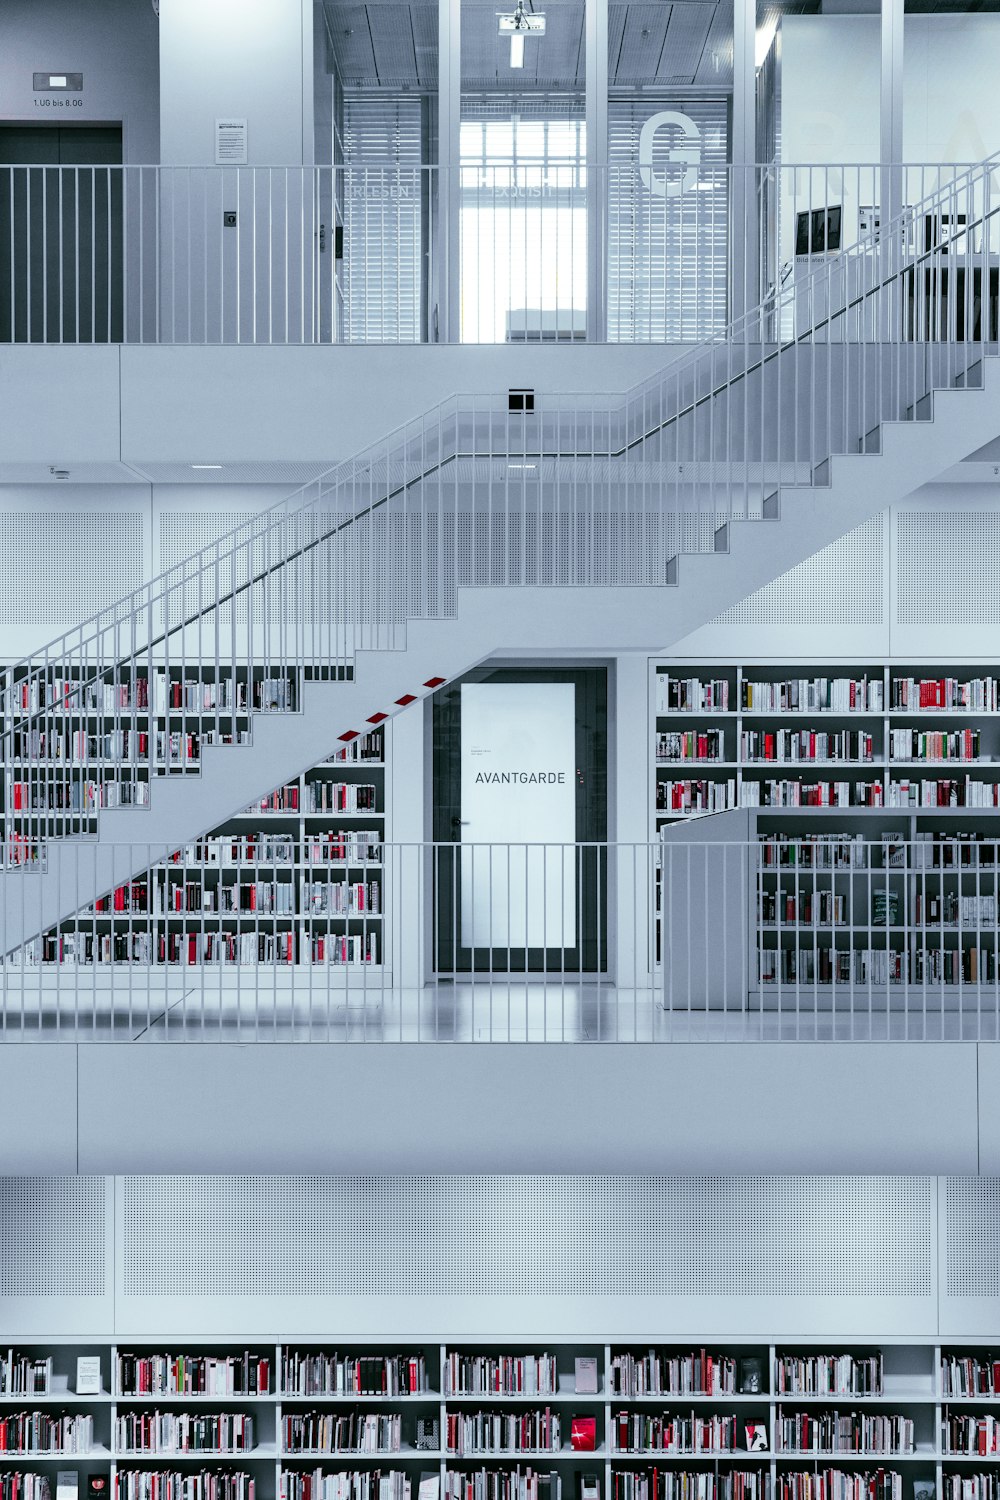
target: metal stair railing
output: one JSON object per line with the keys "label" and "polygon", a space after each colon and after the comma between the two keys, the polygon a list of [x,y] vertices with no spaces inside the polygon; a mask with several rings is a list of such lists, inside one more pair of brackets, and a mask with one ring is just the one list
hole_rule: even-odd
{"label": "metal stair railing", "polygon": [[993,157],[934,193],[797,284],[792,293],[800,328],[787,340],[779,336],[787,306],[773,294],[727,330],[727,337],[694,351],[622,398],[545,397],[538,411],[502,412],[495,397],[454,397],[206,547],[0,675],[3,725],[5,864],[16,869],[37,862],[46,838],[94,834],[101,806],[143,805],[155,777],[196,769],[205,743],[236,743],[251,734],[254,714],[297,709],[307,678],[349,677],[357,651],[403,649],[407,620],[451,617],[459,587],[660,587],[676,582],[676,559],[685,552],[711,552],[726,544],[728,523],[775,516],[782,488],[827,484],[831,456],[877,451],[883,424],[929,417],[934,390],[975,383],[997,338],[995,285],[1000,237]]}

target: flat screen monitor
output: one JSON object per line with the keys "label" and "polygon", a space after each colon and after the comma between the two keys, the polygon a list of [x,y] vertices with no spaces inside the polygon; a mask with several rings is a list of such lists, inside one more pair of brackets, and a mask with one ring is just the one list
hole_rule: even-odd
{"label": "flat screen monitor", "polygon": [[838,251],[841,247],[841,231],[842,209],[840,205],[799,212],[796,218],[796,257]]}
{"label": "flat screen monitor", "polygon": [[[947,250],[951,246],[960,250],[965,250],[964,238],[962,232],[968,223],[966,213],[958,214],[924,215],[924,252],[930,252],[937,249]],[[961,244],[956,243],[961,240]]]}

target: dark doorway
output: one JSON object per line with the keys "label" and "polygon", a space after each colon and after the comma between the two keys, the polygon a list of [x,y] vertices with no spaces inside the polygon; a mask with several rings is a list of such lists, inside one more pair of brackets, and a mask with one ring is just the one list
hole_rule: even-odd
{"label": "dark doorway", "polygon": [[119,342],[123,335],[123,200],[121,125],[0,125],[0,342]]}
{"label": "dark doorway", "polygon": [[[525,972],[539,975],[606,973],[608,965],[607,922],[607,669],[603,667],[510,668],[486,665],[436,693],[433,702],[433,806],[434,968],[440,974]],[[470,946],[463,938],[462,828],[467,811],[462,808],[461,789],[462,734],[461,689],[463,683],[572,683],[575,689],[575,837],[579,844],[570,874],[575,912],[575,940],[568,946],[539,946],[521,942],[509,945]],[[498,864],[479,864],[490,880],[495,869],[504,878],[502,853]]]}

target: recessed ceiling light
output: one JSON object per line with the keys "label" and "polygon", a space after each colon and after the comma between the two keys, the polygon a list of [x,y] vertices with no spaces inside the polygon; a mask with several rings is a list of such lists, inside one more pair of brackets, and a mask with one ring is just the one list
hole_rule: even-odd
{"label": "recessed ceiling light", "polygon": [[223,466],[217,463],[206,463],[198,464],[194,463],[189,466],[194,470],[221,470]]}

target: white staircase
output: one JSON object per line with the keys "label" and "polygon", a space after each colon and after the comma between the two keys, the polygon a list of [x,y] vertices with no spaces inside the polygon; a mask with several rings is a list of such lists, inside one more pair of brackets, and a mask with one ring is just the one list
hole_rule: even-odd
{"label": "white staircase", "polygon": [[[26,728],[56,734],[66,702],[25,712],[14,706],[26,683],[114,683],[130,672],[195,668],[223,673],[245,663],[296,682],[296,711],[254,713],[251,744],[204,746],[197,773],[154,775],[150,803],[89,814],[88,838],[38,837],[41,858],[4,869],[2,952],[10,951],[331,753],[341,738],[358,733],[490,656],[536,650],[567,655],[631,647],[658,652],[1000,434],[1000,381],[993,344],[883,338],[903,325],[900,305],[915,258],[899,262],[901,234],[849,253],[816,299],[824,318],[786,345],[766,341],[776,309],[759,308],[726,343],[695,352],[617,404],[548,403],[534,416],[510,416],[492,402],[454,401],[337,470],[296,504],[276,508],[4,675],[4,736],[7,779]],[[68,784],[80,768],[47,764],[40,779]],[[134,708],[115,712],[115,725],[135,728]],[[922,225],[926,205],[906,211]]]}

